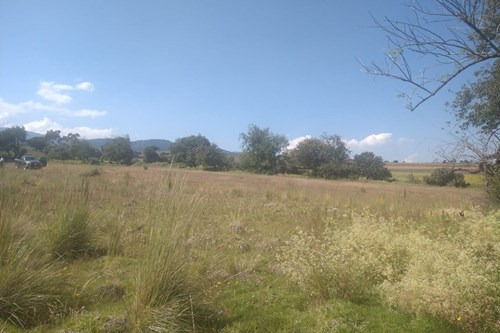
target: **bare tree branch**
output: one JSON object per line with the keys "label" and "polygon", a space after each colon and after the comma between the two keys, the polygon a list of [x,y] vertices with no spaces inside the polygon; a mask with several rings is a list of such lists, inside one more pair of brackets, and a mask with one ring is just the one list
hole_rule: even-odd
{"label": "bare tree branch", "polygon": [[[488,60],[500,58],[500,39],[498,35],[500,24],[498,17],[500,10],[500,0],[435,0],[436,9],[427,9],[418,1],[413,1],[409,7],[412,11],[414,17],[406,21],[393,20],[385,17],[383,23],[372,17],[377,27],[386,33],[388,40],[389,47],[385,52],[385,67],[373,63],[366,65],[360,61],[362,68],[371,75],[383,76],[399,80],[408,84],[412,88],[410,92],[401,95],[409,100],[407,108],[413,111],[434,96],[466,70]],[[417,68],[413,68],[409,63],[415,63],[414,59],[422,60],[425,64]]]}

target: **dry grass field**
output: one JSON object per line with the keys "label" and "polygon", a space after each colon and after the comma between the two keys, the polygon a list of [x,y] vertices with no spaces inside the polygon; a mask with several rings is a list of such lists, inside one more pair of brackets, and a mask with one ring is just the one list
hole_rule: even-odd
{"label": "dry grass field", "polygon": [[[8,164],[0,172],[0,332],[403,332],[493,332],[500,329],[500,215],[492,209],[483,190],[478,185],[467,188],[437,187],[405,182],[351,181],[332,181],[291,176],[265,176],[234,172],[217,173],[183,169],[74,165],[53,163],[42,170],[19,170]],[[413,168],[402,172],[418,172]]]}

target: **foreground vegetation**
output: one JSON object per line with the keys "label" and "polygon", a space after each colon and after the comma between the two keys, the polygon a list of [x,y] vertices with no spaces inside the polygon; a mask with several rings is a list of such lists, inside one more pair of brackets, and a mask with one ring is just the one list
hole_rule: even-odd
{"label": "foreground vegetation", "polygon": [[0,331],[12,332],[422,332],[497,331],[500,327],[500,216],[489,203],[482,189],[474,186],[464,189],[451,187],[441,188],[403,181],[390,183],[374,181],[330,181],[292,176],[272,176],[149,168],[52,164],[42,170],[25,172],[7,164],[0,173]]}

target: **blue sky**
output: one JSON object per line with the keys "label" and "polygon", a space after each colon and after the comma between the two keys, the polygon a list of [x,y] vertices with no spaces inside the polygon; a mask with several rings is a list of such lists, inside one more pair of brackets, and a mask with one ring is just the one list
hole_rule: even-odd
{"label": "blue sky", "polygon": [[[239,134],[247,131],[249,123],[270,128],[272,132],[285,135],[291,140],[308,135],[318,138],[322,133],[337,134],[344,138],[353,152],[373,151],[388,160],[433,161],[437,147],[450,139],[442,129],[451,118],[443,104],[454,96],[445,91],[412,113],[404,108],[404,101],[396,97],[398,89],[405,88],[399,82],[383,78],[374,78],[362,72],[358,61],[383,60],[382,50],[387,44],[383,32],[373,28],[371,16],[402,18],[410,13],[400,0],[354,0],[350,1],[310,0],[176,0],[121,1],[117,0],[0,0],[0,126],[24,125],[26,129],[43,133],[49,129],[60,129],[63,133],[78,132],[88,138],[129,135],[132,140],[154,138],[173,139],[199,133],[226,150],[240,151]],[[461,81],[449,88],[456,89]]]}

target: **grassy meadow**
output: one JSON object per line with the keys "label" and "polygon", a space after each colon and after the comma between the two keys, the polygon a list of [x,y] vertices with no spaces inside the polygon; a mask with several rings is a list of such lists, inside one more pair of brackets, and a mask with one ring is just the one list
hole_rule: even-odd
{"label": "grassy meadow", "polygon": [[409,167],[393,170],[396,182],[368,181],[332,181],[294,176],[269,176],[232,172],[215,172],[157,167],[96,166],[50,163],[41,170],[20,170],[9,164],[0,169],[0,332],[363,332],[494,332],[500,330],[500,215],[488,201],[479,176],[468,176],[469,188],[432,187],[416,181],[430,170]]}

